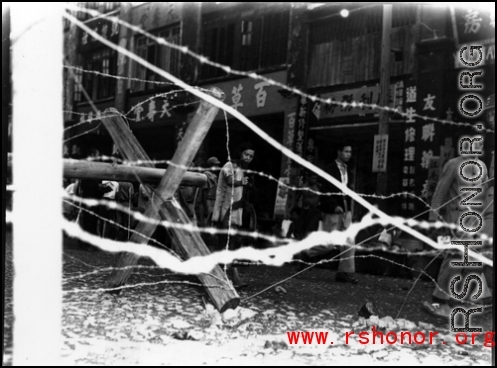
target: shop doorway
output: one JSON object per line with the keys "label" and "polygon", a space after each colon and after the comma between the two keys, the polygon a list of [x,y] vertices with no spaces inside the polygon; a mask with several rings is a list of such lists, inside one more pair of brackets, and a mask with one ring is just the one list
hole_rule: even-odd
{"label": "shop doorway", "polygon": [[[374,143],[374,137],[378,132],[378,124],[375,122],[346,126],[330,126],[311,129],[308,136],[315,141],[317,151],[316,164],[323,169],[330,161],[335,159],[338,144],[342,141],[350,143],[352,147],[352,157],[349,165],[353,179],[352,189],[359,194],[376,194],[377,188],[377,174],[372,171]],[[389,140],[387,166],[387,194],[402,192],[401,184],[403,156],[403,124],[392,122],[389,126]],[[400,197],[396,197],[386,200],[380,200],[369,197],[364,197],[368,202],[381,204],[382,209],[392,214],[400,214]],[[365,208],[353,202],[354,217],[357,221],[368,212]]]}

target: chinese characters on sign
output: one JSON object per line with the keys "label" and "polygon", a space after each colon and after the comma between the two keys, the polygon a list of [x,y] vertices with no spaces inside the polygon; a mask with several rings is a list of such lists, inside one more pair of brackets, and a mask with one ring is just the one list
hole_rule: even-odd
{"label": "chinese characters on sign", "polygon": [[[214,85],[223,91],[226,96],[225,103],[246,116],[276,113],[281,112],[282,108],[286,103],[282,95],[278,91],[279,87],[267,81],[262,81],[246,77],[234,80],[220,82]],[[265,78],[284,84],[286,83],[286,71],[279,71],[265,74]],[[224,111],[220,110],[215,120],[224,119]]]}
{"label": "chinese characters on sign", "polygon": [[[109,39],[115,41],[119,33],[119,24],[117,21],[113,21],[105,19],[97,19],[99,20],[92,21],[87,24],[94,32],[106,39]],[[80,44],[84,47],[94,43],[96,44],[101,42],[92,37],[85,31],[81,31],[81,37]]]}
{"label": "chinese characters on sign", "polygon": [[375,172],[386,172],[387,163],[388,143],[388,134],[383,134],[381,135],[375,135],[374,138],[373,164],[372,171]]}
{"label": "chinese characters on sign", "polygon": [[[285,141],[285,146],[290,149],[293,148],[294,142],[295,131],[296,117],[296,113],[294,112],[287,115],[288,126],[287,135]],[[285,156],[286,158],[286,163],[284,171],[284,175],[285,177],[289,177],[291,172],[291,162],[292,162],[289,158]]]}
{"label": "chinese characters on sign", "polygon": [[434,157],[430,157],[428,164],[428,178],[424,185],[421,193],[421,197],[425,199],[429,203],[430,203],[438,181],[440,168],[439,166],[440,162],[440,158],[436,156]]}
{"label": "chinese characters on sign", "polygon": [[421,202],[415,199],[414,195],[422,197],[429,201],[438,176],[439,156],[440,152],[438,144],[440,139],[441,127],[434,121],[428,118],[440,119],[449,116],[452,112],[443,108],[441,98],[443,94],[443,84],[438,82],[442,76],[432,73],[424,73],[415,84],[412,80],[406,81],[405,96],[405,105],[404,144],[404,160],[401,181],[402,191],[412,195],[402,197],[401,208],[405,215],[409,216],[421,208]]}
{"label": "chinese characters on sign", "polygon": [[473,8],[467,8],[459,7],[455,9],[455,19],[459,43],[462,44],[485,40],[491,38],[495,38],[495,13],[487,11],[483,11]]}
{"label": "chinese characters on sign", "polygon": [[[402,182],[401,187],[403,192],[414,193],[415,187],[416,185],[415,180],[416,166],[415,168],[417,128],[415,117],[416,111],[415,107],[418,99],[417,85],[409,85],[405,90],[406,118],[404,132],[404,152],[402,174]],[[410,196],[405,196],[402,198],[401,207],[402,211],[414,211],[414,202]]]}
{"label": "chinese characters on sign", "polygon": [[286,208],[288,197],[289,192],[288,187],[290,181],[288,177],[283,177],[279,179],[280,184],[279,184],[276,197],[274,211],[274,215],[277,216],[284,216],[286,212]]}
{"label": "chinese characters on sign", "polygon": [[[128,119],[136,123],[152,123],[172,117],[170,110],[173,108],[170,105],[170,101],[159,95],[149,98],[148,99],[139,101],[139,99],[133,100],[132,115]],[[173,94],[170,98],[176,98],[177,94]]]}
{"label": "chinese characters on sign", "polygon": [[[374,109],[373,105],[378,105],[380,100],[380,90],[379,86],[369,86],[360,88],[324,94],[320,97],[324,99],[329,99],[333,103],[323,104],[316,102],[312,107],[312,111],[318,120],[335,117],[378,113],[378,109]],[[404,82],[400,81],[390,85],[389,96],[389,106],[404,111],[403,101],[404,99]]]}
{"label": "chinese characters on sign", "polygon": [[300,102],[300,106],[298,114],[297,126],[295,144],[295,150],[294,150],[296,154],[302,157],[304,153],[305,136],[306,130],[307,108],[307,100],[305,97],[301,97]]}
{"label": "chinese characters on sign", "polygon": [[242,84],[238,84],[238,86],[234,86],[231,92],[232,94],[232,100],[233,104],[230,106],[232,107],[236,110],[238,110],[239,107],[243,107],[244,105],[242,101],[241,103],[242,96],[241,92],[243,89],[243,88]]}

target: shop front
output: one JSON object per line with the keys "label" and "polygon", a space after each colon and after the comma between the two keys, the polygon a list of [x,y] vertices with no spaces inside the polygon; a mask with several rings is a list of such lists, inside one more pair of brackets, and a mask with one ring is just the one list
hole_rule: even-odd
{"label": "shop front", "polygon": [[[335,159],[338,145],[345,142],[352,146],[352,157],[349,163],[353,178],[352,187],[357,193],[370,195],[377,193],[377,172],[386,172],[388,177],[387,188],[387,193],[396,193],[401,191],[401,161],[404,145],[403,139],[405,119],[399,114],[391,115],[389,122],[389,132],[388,137],[378,137],[379,121],[379,110],[371,105],[380,103],[380,86],[376,84],[352,88],[329,91],[323,90],[312,93],[324,99],[330,99],[336,104],[325,104],[318,102],[307,101],[307,135],[305,139],[305,153],[307,160],[313,162],[318,167],[323,168]],[[405,83],[402,78],[391,82],[390,89],[389,107],[403,111],[404,103]],[[383,203],[385,210],[391,213],[399,213],[400,207],[399,198],[394,198]],[[360,206],[354,205],[354,213],[357,220],[367,212]],[[300,171],[301,177],[300,182],[306,182],[305,171]],[[340,103],[350,103],[354,101],[358,104],[354,106],[344,106]],[[376,202],[370,196],[366,200]]]}
{"label": "shop front", "polygon": [[114,107],[114,98],[95,103],[96,112],[90,104],[79,104],[75,112],[72,113],[73,119],[65,124],[64,141],[63,151],[64,157],[79,158],[83,158],[87,157],[91,149],[97,149],[101,155],[112,155],[113,143],[111,138],[107,132],[100,119],[102,113],[108,108]]}
{"label": "shop front", "polygon": [[[286,161],[280,151],[275,148],[240,121],[220,110],[206,138],[202,149],[200,161],[215,155],[222,163],[228,162],[228,154],[232,159],[238,146],[242,143],[249,141],[255,148],[255,157],[249,169],[259,173],[249,174],[254,176],[253,202],[259,220],[271,219],[275,216],[281,216],[285,214],[280,205],[275,212],[277,186],[277,181],[284,177]],[[289,148],[293,148],[293,135],[290,143],[284,137],[288,136],[288,122],[296,113],[297,106],[295,97],[288,96],[277,86],[272,85],[265,81],[248,78],[242,78],[209,85],[222,89],[226,96],[224,102],[243,114],[272,138]],[[286,71],[280,71],[264,75],[268,78],[281,83],[286,83]]]}
{"label": "shop front", "polygon": [[167,167],[165,160],[171,160],[177,147],[177,143],[180,139],[186,123],[189,119],[189,114],[195,111],[198,104],[191,101],[191,97],[185,92],[179,90],[169,89],[164,91],[144,92],[131,94],[128,98],[126,118],[133,133],[148,155],[153,160],[162,161],[155,165],[158,167]]}

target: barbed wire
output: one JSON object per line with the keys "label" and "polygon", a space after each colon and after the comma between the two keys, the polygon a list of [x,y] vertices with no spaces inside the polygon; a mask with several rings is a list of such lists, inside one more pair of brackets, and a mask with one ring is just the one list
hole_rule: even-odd
{"label": "barbed wire", "polygon": [[[385,110],[388,110],[389,108],[384,107]],[[349,106],[347,105],[343,105],[342,103],[342,106]],[[470,126],[472,125],[468,124],[466,124]],[[363,105],[366,106],[370,106],[368,105]],[[384,108],[382,107],[377,107],[380,108]],[[344,193],[341,194],[346,195]],[[307,98],[309,98],[308,96]],[[311,99],[312,101],[312,98]]]}
{"label": "barbed wire", "polygon": [[[96,156],[86,159],[93,161],[116,162],[125,165],[140,166],[146,163],[151,163],[155,165],[160,164],[165,164],[188,170],[188,171],[201,173],[208,170],[216,172],[222,170],[222,168],[218,167],[187,166],[174,163],[170,160],[140,160],[132,161],[105,155]],[[312,193],[321,196],[347,196],[342,192],[322,192],[305,186],[299,187],[290,185],[279,179],[269,174],[254,170],[244,169],[244,173],[249,174],[253,174],[277,183],[279,185],[293,191],[299,192],[299,191]],[[394,193],[385,196],[381,195],[362,193],[357,193],[359,196],[385,200],[397,197],[411,197],[418,200],[426,206],[426,207],[431,208],[429,204],[421,197],[413,193],[407,192],[403,192]]]}
{"label": "barbed wire", "polygon": [[[187,46],[183,46],[172,43],[161,37],[156,36],[115,16],[110,16],[91,9],[84,9],[70,4],[67,9],[75,9],[86,12],[95,16],[100,16],[118,23],[153,40],[159,44],[175,49],[198,60],[202,64],[206,64],[224,71],[228,74],[233,74],[267,82],[271,85],[277,86],[299,96],[309,99],[314,102],[320,102],[324,104],[341,106],[343,108],[351,107],[366,108],[383,110],[406,117],[413,117],[425,120],[451,125],[473,127],[473,124],[467,123],[459,123],[449,120],[441,119],[425,116],[415,113],[404,113],[398,108],[394,108],[361,102],[354,101],[350,102],[342,102],[334,101],[330,98],[324,99],[314,95],[309,94],[295,87],[290,87],[285,84],[253,72],[242,71],[234,69],[229,66],[209,60],[208,58],[195,52],[190,50]],[[482,126],[482,130],[490,132],[495,131]],[[102,37],[93,37],[102,42]]]}
{"label": "barbed wire", "polygon": [[[111,225],[119,227],[132,233],[137,234],[143,238],[154,243],[171,252],[175,256],[179,259],[181,259],[181,257],[171,249],[157,240],[140,233],[133,229],[124,226],[112,220],[99,215],[95,212],[89,210],[72,202],[67,200],[63,200],[63,202],[68,204],[76,208],[80,211],[83,211]],[[112,201],[108,201],[107,204],[111,202]]]}
{"label": "barbed wire", "polygon": [[[125,113],[119,113],[106,115],[106,117],[118,116],[127,118],[127,120],[134,121],[140,121],[135,118],[129,118],[128,115],[130,114],[140,106],[157,98],[161,98],[170,94],[178,93],[178,91],[159,93],[143,101],[138,103],[131,107],[129,111]],[[86,119],[82,119],[76,123],[64,128],[64,132],[68,131],[77,127],[84,124],[90,123],[94,121],[101,121],[100,111],[98,109],[95,117],[91,117]],[[199,101],[195,101],[191,102],[187,102],[182,104],[176,104],[165,111],[169,112],[179,108],[183,108],[189,106],[194,105],[199,103]],[[69,113],[83,117],[89,114],[86,113],[74,112],[73,111],[63,110],[64,113]]]}

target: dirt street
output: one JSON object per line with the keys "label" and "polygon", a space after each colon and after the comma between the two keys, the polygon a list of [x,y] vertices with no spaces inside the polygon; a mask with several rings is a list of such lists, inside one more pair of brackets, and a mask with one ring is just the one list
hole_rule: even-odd
{"label": "dirt street", "polygon": [[[421,302],[430,298],[433,286],[430,281],[420,280],[401,308],[415,279],[386,277],[358,273],[359,285],[338,283],[334,281],[335,271],[315,267],[259,295],[253,295],[296,273],[299,267],[294,263],[280,267],[256,266],[240,267],[240,273],[250,286],[239,291],[242,300],[238,308],[220,315],[208,302],[207,295],[195,276],[175,275],[158,268],[149,260],[142,259],[129,280],[129,285],[118,296],[110,295],[102,289],[115,259],[111,253],[85,251],[69,244],[64,251],[63,363],[69,365],[242,365],[246,364],[285,365],[363,364],[368,365],[490,365],[492,349],[483,346],[484,335],[477,336],[473,344],[456,344],[454,333],[449,332],[448,321],[438,321],[421,310]],[[371,331],[373,325],[385,333],[390,332],[390,341],[402,331],[418,332],[418,343],[423,334],[428,338],[430,332],[438,332],[430,345],[427,340],[423,344],[379,343],[360,343],[358,333]],[[8,248],[6,275],[7,280],[4,327],[4,365],[12,365],[12,255]],[[326,344],[289,344],[287,331],[328,332]],[[492,313],[472,318],[471,323],[483,327],[484,332],[492,330]],[[367,319],[358,317],[358,311],[368,300],[376,307],[378,315]]]}

